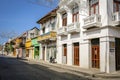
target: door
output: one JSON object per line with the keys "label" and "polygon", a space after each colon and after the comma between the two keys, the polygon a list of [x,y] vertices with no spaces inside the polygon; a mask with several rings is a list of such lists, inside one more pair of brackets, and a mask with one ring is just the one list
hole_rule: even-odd
{"label": "door", "polygon": [[64,44],[63,47],[63,63],[66,64],[67,64],[67,44]]}
{"label": "door", "polygon": [[115,47],[116,45],[115,50],[116,62],[116,70],[120,70],[120,39],[116,38],[115,42],[116,40]]}
{"label": "door", "polygon": [[26,57],[29,57],[29,49],[27,49],[26,52]]}
{"label": "door", "polygon": [[92,68],[99,68],[100,64],[98,63],[100,63],[99,54],[99,45],[94,45],[96,46],[92,46]]}
{"label": "door", "polygon": [[92,68],[100,68],[100,53],[99,49],[100,51],[99,46],[99,38],[95,39],[92,39],[91,41],[92,47],[91,45],[92,50],[91,48],[92,61]]}
{"label": "door", "polygon": [[45,60],[45,47],[43,47],[43,60]]}
{"label": "door", "polygon": [[74,65],[75,65],[79,66],[79,43],[74,43]]}

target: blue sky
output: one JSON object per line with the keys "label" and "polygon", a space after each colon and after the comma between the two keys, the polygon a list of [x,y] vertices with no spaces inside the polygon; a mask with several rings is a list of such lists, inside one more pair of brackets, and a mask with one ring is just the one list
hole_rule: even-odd
{"label": "blue sky", "polygon": [[[16,34],[20,34],[34,27],[35,26],[39,28],[40,28],[39,24],[36,23],[37,19],[38,20],[53,9],[54,8],[56,7],[54,7],[52,8],[44,6],[44,4],[42,3],[43,5],[40,5],[34,4],[28,1],[31,1],[29,0],[0,0],[0,34],[2,33],[6,33],[15,32]],[[3,38],[1,39],[0,40],[1,43],[7,40]],[[10,35],[9,33],[8,35]]]}

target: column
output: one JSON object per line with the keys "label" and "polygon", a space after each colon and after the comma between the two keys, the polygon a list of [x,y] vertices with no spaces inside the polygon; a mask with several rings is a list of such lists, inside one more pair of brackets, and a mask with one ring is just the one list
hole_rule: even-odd
{"label": "column", "polygon": [[72,14],[71,10],[68,10],[67,13],[67,25],[70,25],[72,22]]}
{"label": "column", "polygon": [[81,41],[80,44],[79,49],[80,47],[79,51],[80,51],[79,55],[80,54],[79,56],[80,60],[79,58],[80,62],[80,67],[82,68],[86,68],[86,69],[90,68],[91,64],[91,49],[90,45],[91,47],[90,42],[89,40],[84,40],[86,41]]}
{"label": "column", "polygon": [[39,53],[39,59],[43,60],[43,48],[42,44],[39,44],[40,47],[38,48],[40,49],[39,51],[40,55]]}
{"label": "column", "polygon": [[73,51],[72,42],[69,42],[67,45],[67,64],[69,65],[73,65]]}
{"label": "column", "polygon": [[111,22],[112,20],[113,6],[113,0],[99,0],[99,12],[101,16],[102,27],[103,26],[107,26],[113,23]]}
{"label": "column", "polygon": [[47,61],[47,45],[45,43],[45,61]]}
{"label": "column", "polygon": [[103,72],[107,72],[108,73],[116,71],[115,70],[115,44],[114,46],[115,42],[115,38],[107,37],[103,37],[105,38],[100,38],[100,71]]}
{"label": "column", "polygon": [[62,64],[62,54],[63,56],[62,44],[58,45],[57,46],[57,62],[58,64]]}

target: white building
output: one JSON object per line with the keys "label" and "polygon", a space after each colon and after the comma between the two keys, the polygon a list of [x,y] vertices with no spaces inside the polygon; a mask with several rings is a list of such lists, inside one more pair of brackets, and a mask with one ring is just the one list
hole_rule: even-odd
{"label": "white building", "polygon": [[59,4],[59,10],[57,11],[58,17],[58,26],[59,26],[57,34],[57,62],[61,64],[74,65],[80,66],[81,68],[85,68],[89,69],[92,68],[96,68],[100,70],[102,72],[106,72],[108,73],[113,72],[117,70],[120,70],[120,29],[120,12],[119,14],[120,6],[120,0],[61,0]]}
{"label": "white building", "polygon": [[38,41],[41,45],[40,54],[41,52],[40,56],[40,60],[41,59],[45,61],[50,61],[50,57],[54,58],[55,60],[56,58],[56,33],[57,27],[56,23],[57,19],[56,16],[57,16],[56,12],[57,8],[53,10],[46,15],[44,17],[37,21],[38,25],[39,23],[41,28],[40,31],[40,35],[38,39]]}

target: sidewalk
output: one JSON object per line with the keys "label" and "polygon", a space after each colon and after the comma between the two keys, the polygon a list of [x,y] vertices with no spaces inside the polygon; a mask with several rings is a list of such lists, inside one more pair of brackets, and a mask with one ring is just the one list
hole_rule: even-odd
{"label": "sidewalk", "polygon": [[97,69],[84,69],[77,66],[70,66],[62,64],[51,63],[39,60],[29,60],[35,62],[36,62],[47,65],[54,67],[63,69],[68,70],[72,72],[74,72],[78,74],[82,74],[84,76],[94,77],[101,78],[106,78],[109,79],[107,78],[113,79],[111,78],[120,79],[120,71],[115,72],[113,73],[109,73],[111,74],[101,72]]}

